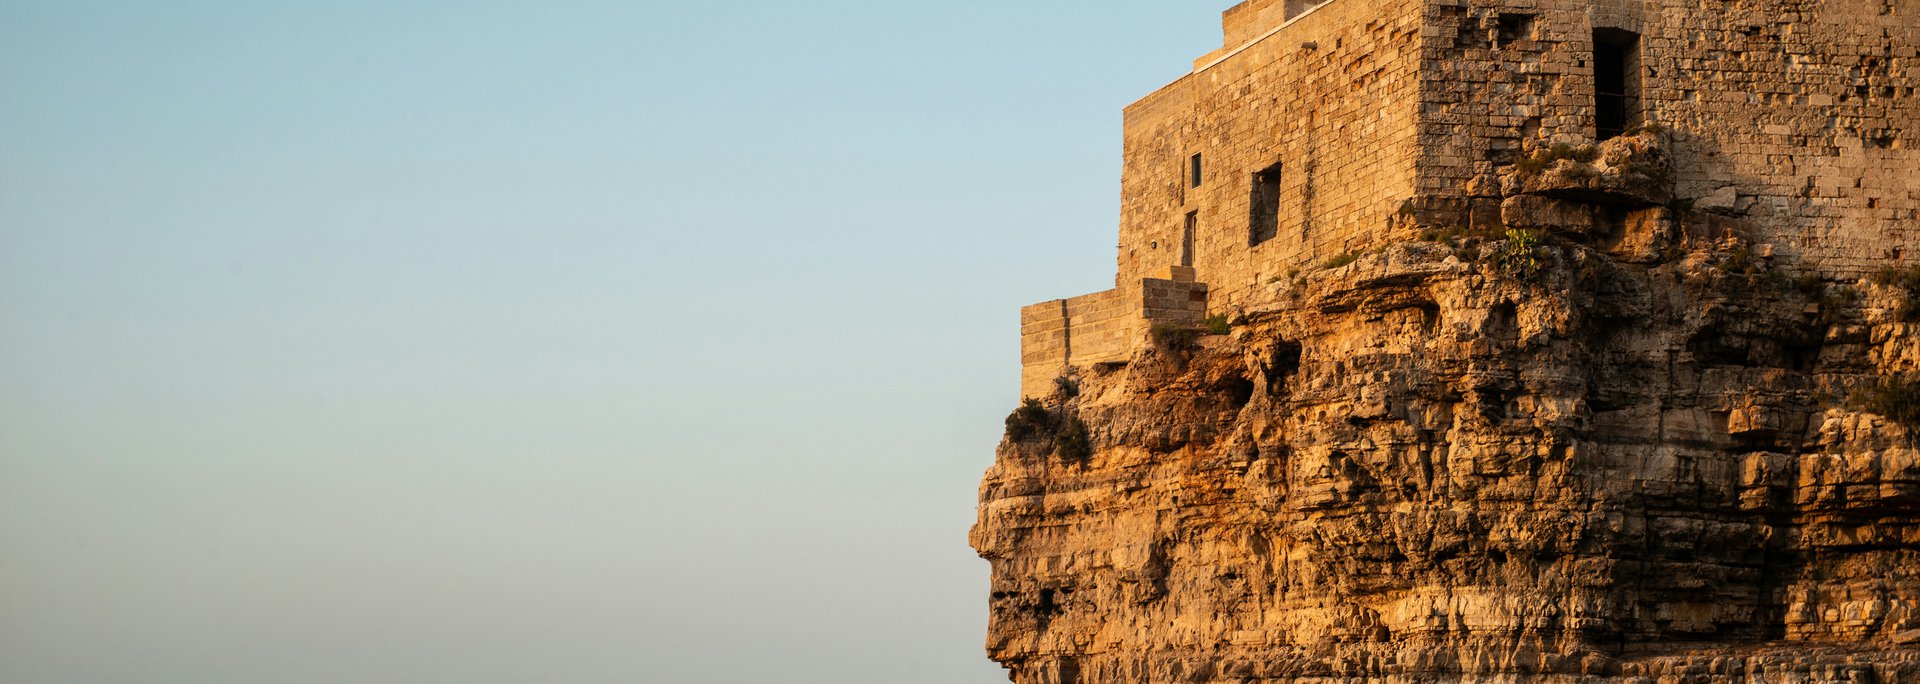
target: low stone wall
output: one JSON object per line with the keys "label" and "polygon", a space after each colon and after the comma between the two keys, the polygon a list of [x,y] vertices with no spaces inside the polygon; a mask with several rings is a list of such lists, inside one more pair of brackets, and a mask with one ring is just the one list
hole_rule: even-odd
{"label": "low stone wall", "polygon": [[1207,284],[1150,278],[1116,289],[1028,306],[1022,309],[1022,397],[1041,397],[1054,392],[1054,380],[1076,367],[1125,362],[1145,340],[1153,323],[1201,323],[1207,311]]}

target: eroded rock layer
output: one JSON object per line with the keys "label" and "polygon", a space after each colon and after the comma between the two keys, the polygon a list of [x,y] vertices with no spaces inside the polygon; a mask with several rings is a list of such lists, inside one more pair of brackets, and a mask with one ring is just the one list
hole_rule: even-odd
{"label": "eroded rock layer", "polygon": [[1913,297],[1898,276],[1848,283],[1797,275],[1746,239],[1734,220],[1648,203],[1610,210],[1601,198],[1533,189],[1523,177],[1498,229],[1445,229],[1268,285],[1262,297],[1231,313],[1229,333],[1163,329],[1126,361],[1070,371],[1053,397],[1020,411],[985,480],[972,544],[993,566],[989,652],[1021,684],[1364,681],[1920,682],[1920,458],[1909,423],[1920,417],[1920,391],[1902,379],[1920,370]]}

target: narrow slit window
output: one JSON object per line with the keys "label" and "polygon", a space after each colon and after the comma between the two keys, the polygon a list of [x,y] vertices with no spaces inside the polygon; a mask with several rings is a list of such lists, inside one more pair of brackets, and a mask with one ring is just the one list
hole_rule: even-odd
{"label": "narrow slit window", "polygon": [[1596,140],[1604,141],[1622,134],[1639,119],[1640,87],[1640,51],[1638,34],[1620,29],[1598,28],[1593,34],[1594,52],[1595,119]]}
{"label": "narrow slit window", "polygon": [[1189,179],[1190,187],[1197,188],[1202,185],[1203,159],[1201,154],[1197,153],[1190,158],[1189,167]]}
{"label": "narrow slit window", "polygon": [[1250,219],[1249,246],[1257,246],[1277,236],[1279,230],[1282,174],[1282,165],[1278,163],[1253,174],[1250,202]]}
{"label": "narrow slit window", "polygon": [[1198,211],[1186,214],[1181,246],[1180,267],[1193,267],[1195,240],[1198,222]]}

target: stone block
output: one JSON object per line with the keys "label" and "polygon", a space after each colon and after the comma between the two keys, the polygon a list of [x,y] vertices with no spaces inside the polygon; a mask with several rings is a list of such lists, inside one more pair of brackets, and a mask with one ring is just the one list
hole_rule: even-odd
{"label": "stone block", "polygon": [[1594,232],[1596,224],[1596,207],[1587,203],[1536,195],[1518,195],[1506,199],[1501,206],[1501,217],[1506,227],[1538,230],[1554,233],[1583,234]]}

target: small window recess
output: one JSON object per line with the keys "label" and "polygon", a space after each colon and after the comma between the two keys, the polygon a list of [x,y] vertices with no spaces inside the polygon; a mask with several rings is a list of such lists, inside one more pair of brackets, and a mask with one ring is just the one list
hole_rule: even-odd
{"label": "small window recess", "polygon": [[1189,187],[1193,188],[1197,188],[1201,187],[1203,180],[1203,158],[1201,153],[1194,153],[1189,160]]}
{"label": "small window recess", "polygon": [[1279,228],[1282,179],[1282,164],[1276,163],[1253,174],[1250,201],[1249,234],[1249,246],[1257,246],[1277,236]]}
{"label": "small window recess", "polygon": [[1515,13],[1498,15],[1497,20],[1495,48],[1505,48],[1518,41],[1529,41],[1537,39],[1536,28],[1536,16],[1532,14]]}

